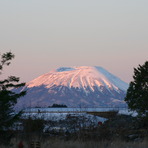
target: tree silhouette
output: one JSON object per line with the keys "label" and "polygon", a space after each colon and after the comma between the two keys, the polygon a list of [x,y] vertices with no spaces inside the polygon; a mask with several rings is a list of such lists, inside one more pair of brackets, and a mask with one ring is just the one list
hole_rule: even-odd
{"label": "tree silhouette", "polygon": [[131,82],[127,91],[127,96],[126,94],[125,101],[127,102],[129,109],[134,110],[132,111],[137,111],[138,115],[141,117],[148,117],[148,61],[147,61],[141,66],[140,64],[138,68],[134,68],[134,74],[133,79],[135,79]]}
{"label": "tree silhouette", "polygon": [[[0,80],[0,142],[3,143],[8,143],[11,137],[10,131],[10,127],[18,120],[21,114],[21,112],[17,113],[14,112],[14,106],[17,102],[17,99],[25,95],[26,93],[26,91],[23,91],[19,93],[15,93],[12,89],[24,86],[26,84],[24,83],[17,83],[19,82],[19,78],[14,76],[11,76],[6,79],[2,80]],[[14,58],[14,54],[10,53],[12,52],[8,52],[1,55],[0,56],[0,74],[2,74],[2,69],[3,71],[4,66],[6,66],[10,65],[10,61]]]}

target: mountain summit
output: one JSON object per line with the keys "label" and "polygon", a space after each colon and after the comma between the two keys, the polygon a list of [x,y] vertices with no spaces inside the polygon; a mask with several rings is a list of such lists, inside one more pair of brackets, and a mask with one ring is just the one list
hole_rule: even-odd
{"label": "mountain summit", "polygon": [[40,76],[26,84],[26,85],[23,89],[27,89],[28,91],[27,95],[19,100],[17,106],[22,107],[32,107],[39,106],[46,107],[51,105],[55,103],[58,104],[64,104],[70,107],[102,107],[121,106],[125,104],[126,103],[122,100],[125,96],[127,88],[128,88],[128,84],[124,82],[117,77],[110,73],[108,71],[101,67],[93,66],[95,67],[87,66],[83,66],[79,67],[61,67],[55,70],[50,71],[50,72]]}

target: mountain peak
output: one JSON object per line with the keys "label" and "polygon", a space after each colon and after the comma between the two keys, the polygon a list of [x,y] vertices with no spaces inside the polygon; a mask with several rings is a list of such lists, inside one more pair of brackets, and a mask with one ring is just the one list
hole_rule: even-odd
{"label": "mountain peak", "polygon": [[121,106],[125,105],[125,103],[123,99],[125,97],[126,91],[128,87],[128,84],[124,82],[120,79],[101,67],[95,66],[74,66],[72,67],[61,67],[51,71],[48,73],[44,74],[33,80],[27,83],[24,89],[27,89],[27,95],[19,100],[17,106],[26,107],[30,107],[30,106],[34,107],[37,106],[46,107],[51,105],[55,103],[60,104],[64,104],[68,106],[69,107],[79,107],[80,105],[84,107],[88,107],[103,106],[107,107],[114,106]]}
{"label": "mountain peak", "polygon": [[70,67],[61,67],[55,70],[58,72],[70,71],[75,70],[74,68]]}
{"label": "mountain peak", "polygon": [[83,66],[77,67],[79,66],[76,66],[72,67],[61,67],[48,73],[41,76],[28,83],[27,84],[28,87],[33,87],[37,86],[44,85],[49,88],[55,85],[59,86],[60,85],[68,87],[74,87],[83,88],[85,91],[85,88],[89,87],[92,91],[93,89],[93,87],[96,86],[99,88],[100,86],[104,86],[108,88],[109,89],[113,89],[117,91],[120,89],[126,91],[128,87],[128,84],[124,82],[117,77],[113,75],[103,68],[102,67],[94,66]]}

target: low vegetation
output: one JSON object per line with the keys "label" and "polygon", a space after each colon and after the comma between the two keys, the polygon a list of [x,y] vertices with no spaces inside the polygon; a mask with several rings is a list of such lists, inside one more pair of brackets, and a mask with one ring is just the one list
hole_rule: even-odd
{"label": "low vegetation", "polygon": [[[22,128],[18,128],[18,130],[12,130],[13,137],[15,137],[11,139],[11,146],[6,146],[0,145],[1,148],[5,148],[9,147],[16,148],[18,144],[19,144],[21,140],[24,146],[29,148],[32,142],[39,142],[42,148],[59,148],[57,147],[64,148],[77,148],[81,147],[81,148],[85,147],[90,148],[124,148],[128,147],[133,148],[148,148],[148,128],[141,119],[141,122],[136,118],[131,116],[123,115],[117,115],[117,116],[106,121],[102,124],[95,125],[93,120],[89,120],[84,117],[67,116],[67,118],[63,120],[56,121],[39,119],[34,119],[30,118],[26,119],[21,119],[20,121]],[[85,123],[88,121],[89,125]]]}
{"label": "low vegetation", "polygon": [[[66,141],[58,139],[44,139],[44,141],[41,141],[40,146],[42,148],[147,148],[148,146],[148,139],[143,140],[145,141],[139,142],[127,142],[119,140],[118,139],[113,141],[98,141],[100,142],[94,141],[77,141],[79,140],[74,141],[70,140],[71,141]],[[20,139],[14,139],[16,138],[12,139],[12,144],[14,144],[9,147],[10,146],[2,146],[1,144],[1,148],[17,148],[19,143],[20,143]],[[24,140],[22,142],[24,146],[24,148],[29,148],[30,145],[29,145],[28,141]]]}

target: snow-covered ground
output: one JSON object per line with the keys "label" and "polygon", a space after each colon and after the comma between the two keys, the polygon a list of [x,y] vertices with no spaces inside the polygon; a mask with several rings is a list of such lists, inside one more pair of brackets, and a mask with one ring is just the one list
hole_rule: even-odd
{"label": "snow-covered ground", "polygon": [[94,121],[98,123],[99,121],[103,122],[108,119],[92,115],[85,113],[24,113],[22,117],[25,118],[31,117],[35,119],[40,118],[40,119],[49,120],[55,121],[64,120],[70,118],[80,117],[84,117],[91,120],[92,121]]}
{"label": "snow-covered ground", "polygon": [[[101,123],[101,124],[108,119],[104,118],[89,114],[86,112],[99,112],[114,111],[118,111],[118,114],[126,114],[136,116],[136,113],[134,112],[130,112],[128,109],[124,108],[27,108],[29,109],[25,109],[23,114],[22,117],[22,118],[26,119],[29,117],[31,117],[33,119],[42,119],[46,121],[45,125],[44,123],[44,127],[43,131],[45,132],[49,132],[53,131],[53,130],[57,132],[63,130],[61,131],[67,132],[65,131],[73,132],[80,129],[81,128],[86,128],[99,126],[100,121]],[[22,129],[22,125],[17,127],[21,127]]]}
{"label": "snow-covered ground", "polygon": [[[90,115],[86,113],[89,112],[101,112],[114,111],[118,111],[118,114],[122,114],[135,116],[138,114],[135,112],[130,111],[126,108],[29,108],[24,110],[23,117],[27,118],[27,117],[31,116],[31,117],[47,119],[48,120],[61,120],[65,119],[68,115],[77,116],[84,116],[88,118],[90,118],[94,117],[94,115]],[[99,119],[97,120],[102,122],[106,120],[105,118],[97,117],[95,117]]]}
{"label": "snow-covered ground", "polygon": [[27,113],[27,112],[30,113],[35,113],[39,112],[44,113],[42,112],[51,113],[65,113],[63,112],[70,113],[76,113],[81,112],[79,113],[86,112],[97,112],[101,111],[99,112],[104,111],[104,112],[107,111],[114,111],[125,110],[129,110],[126,108],[120,108],[112,107],[108,108],[110,107],[104,108],[106,107],[92,108],[83,108],[79,107],[81,108],[30,108],[24,109],[24,112]]}

